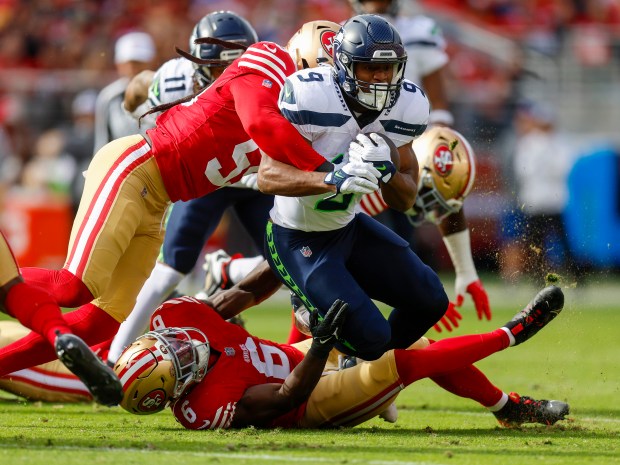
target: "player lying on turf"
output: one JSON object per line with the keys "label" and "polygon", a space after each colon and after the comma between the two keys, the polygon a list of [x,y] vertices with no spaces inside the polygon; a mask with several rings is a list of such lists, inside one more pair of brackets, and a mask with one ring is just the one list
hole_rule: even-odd
{"label": "player lying on turf", "polygon": [[[320,322],[315,318],[312,325],[313,339],[294,346],[259,339],[238,326],[226,322],[209,305],[190,297],[169,300],[156,311],[151,322],[152,330],[127,348],[114,368],[124,387],[123,408],[134,414],[151,414],[162,410],[169,404],[178,422],[188,429],[236,428],[251,425],[263,427],[305,428],[351,426],[362,423],[384,409],[407,386],[423,378],[435,378],[460,372],[478,361],[506,348],[525,342],[559,314],[565,300],[559,287],[551,286],[540,291],[524,309],[502,327],[489,333],[449,338],[432,343],[423,337],[414,348],[390,350],[376,361],[360,363],[354,367],[334,372],[333,364],[338,354],[333,348],[346,321],[348,305],[337,299]],[[568,415],[568,405],[558,401],[536,401],[523,397],[512,397],[501,410],[494,412],[500,423],[508,426],[529,422],[552,424]]]}
{"label": "player lying on turf", "polygon": [[[377,361],[363,363],[336,373],[338,353],[332,350],[326,371],[333,374],[318,383],[302,412],[297,425],[308,426],[357,424],[384,410],[404,387],[423,377],[428,377],[445,388],[450,385],[459,386],[461,391],[450,390],[455,394],[475,400],[488,408],[505,427],[529,423],[553,424],[568,415],[569,405],[559,401],[536,400],[513,393],[509,396],[491,384],[471,363],[507,346],[510,339],[519,344],[535,333],[562,309],[563,294],[557,287],[549,287],[538,294],[526,308],[502,329],[483,335],[447,339],[436,343],[423,339],[415,347],[427,347],[421,351],[406,350],[390,351]],[[186,416],[186,426],[196,428],[203,424],[190,421],[198,413],[205,415],[203,402],[210,402],[211,392],[202,400],[204,391],[215,384],[239,397],[231,401],[242,399],[248,384],[271,382],[282,384],[292,370],[300,361],[312,341],[305,341],[294,346],[277,344],[250,336],[245,330],[223,321],[208,304],[186,297],[169,301],[162,306],[152,319],[151,328],[192,324],[208,336],[213,357],[207,376],[196,390],[189,389],[197,380],[198,370],[206,361],[191,357],[191,377],[177,376],[170,373],[184,373],[180,364],[186,357],[179,352],[175,358],[172,351],[152,355],[157,346],[157,336],[147,335],[128,348],[116,368],[125,384],[124,407],[137,413],[150,413],[161,410],[171,400],[176,416]],[[31,399],[60,402],[90,400],[86,388],[57,361],[0,378],[0,388]],[[218,296],[219,301],[210,303],[216,308],[225,310],[226,306],[257,303],[256,295],[237,287]],[[26,328],[16,329],[14,322],[0,322],[0,344],[4,345],[21,336]],[[147,363],[150,357],[160,357],[151,366],[154,372],[137,380],[135,376],[148,374],[144,365],[137,362],[139,352],[148,356],[140,363]],[[231,366],[235,370],[245,369],[249,371],[235,371],[234,376],[225,375]],[[128,359],[132,359],[132,372],[127,371]],[[222,404],[221,421],[226,410],[227,402]],[[251,375],[242,382],[239,373]],[[479,372],[483,382],[471,376]],[[360,409],[360,404],[369,405],[368,410]],[[106,358],[104,349],[99,355]]]}

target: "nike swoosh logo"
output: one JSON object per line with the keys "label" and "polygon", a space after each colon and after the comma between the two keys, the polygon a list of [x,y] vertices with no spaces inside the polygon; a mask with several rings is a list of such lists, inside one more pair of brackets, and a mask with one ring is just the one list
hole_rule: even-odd
{"label": "nike swoosh logo", "polygon": [[269,47],[271,46],[264,44],[266,45],[264,45],[266,49],[270,52],[275,54],[277,50],[275,47]]}
{"label": "nike swoosh logo", "polygon": [[385,165],[379,165],[374,167],[376,168],[376,169],[380,171],[382,171],[387,170],[387,166]]}
{"label": "nike swoosh logo", "polygon": [[341,178],[344,178],[344,176],[343,176],[339,173],[335,173],[335,177],[343,179]]}
{"label": "nike swoosh logo", "polygon": [[324,339],[320,339],[317,341],[321,344],[324,344],[330,341],[331,339],[331,337],[329,337]]}

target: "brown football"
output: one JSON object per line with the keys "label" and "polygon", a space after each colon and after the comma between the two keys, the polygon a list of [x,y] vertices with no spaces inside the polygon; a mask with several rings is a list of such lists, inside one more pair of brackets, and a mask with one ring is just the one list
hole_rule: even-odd
{"label": "brown football", "polygon": [[384,139],[390,148],[390,154],[392,163],[394,164],[397,170],[400,168],[400,158],[399,154],[398,149],[392,140],[387,136],[383,134],[376,132],[369,132],[364,134],[370,137],[370,134],[376,134]]}

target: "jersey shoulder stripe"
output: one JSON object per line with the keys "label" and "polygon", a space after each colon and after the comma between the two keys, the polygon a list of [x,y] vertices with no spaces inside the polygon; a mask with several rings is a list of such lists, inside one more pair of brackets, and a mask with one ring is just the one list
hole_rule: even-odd
{"label": "jersey shoulder stripe", "polygon": [[287,76],[291,74],[296,70],[295,64],[289,54],[281,47],[275,43],[267,42],[260,42],[248,48],[238,60],[238,67],[251,69],[275,81],[281,89]]}

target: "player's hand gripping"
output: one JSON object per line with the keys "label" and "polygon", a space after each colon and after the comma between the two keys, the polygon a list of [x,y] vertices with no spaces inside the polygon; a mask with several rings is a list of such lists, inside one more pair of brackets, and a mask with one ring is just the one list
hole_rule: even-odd
{"label": "player's hand gripping", "polygon": [[352,141],[349,147],[349,161],[354,162],[372,163],[375,168],[380,172],[380,181],[387,184],[392,178],[396,170],[395,164],[391,161],[390,148],[383,138],[375,133],[371,133],[370,135],[358,134],[355,141]]}
{"label": "player's hand gripping", "polygon": [[338,299],[337,299],[330,308],[322,319],[316,310],[310,313],[310,328],[312,335],[312,344],[308,352],[319,358],[327,358],[329,353],[337,342],[346,318],[348,309],[348,304]]}
{"label": "player's hand gripping", "polygon": [[344,194],[352,193],[359,194],[367,194],[378,190],[378,179],[382,174],[370,164],[366,163],[359,163],[349,162],[341,168],[331,172],[326,175],[324,180],[325,184],[336,185],[336,193],[325,198],[327,199],[332,198],[341,193]]}

